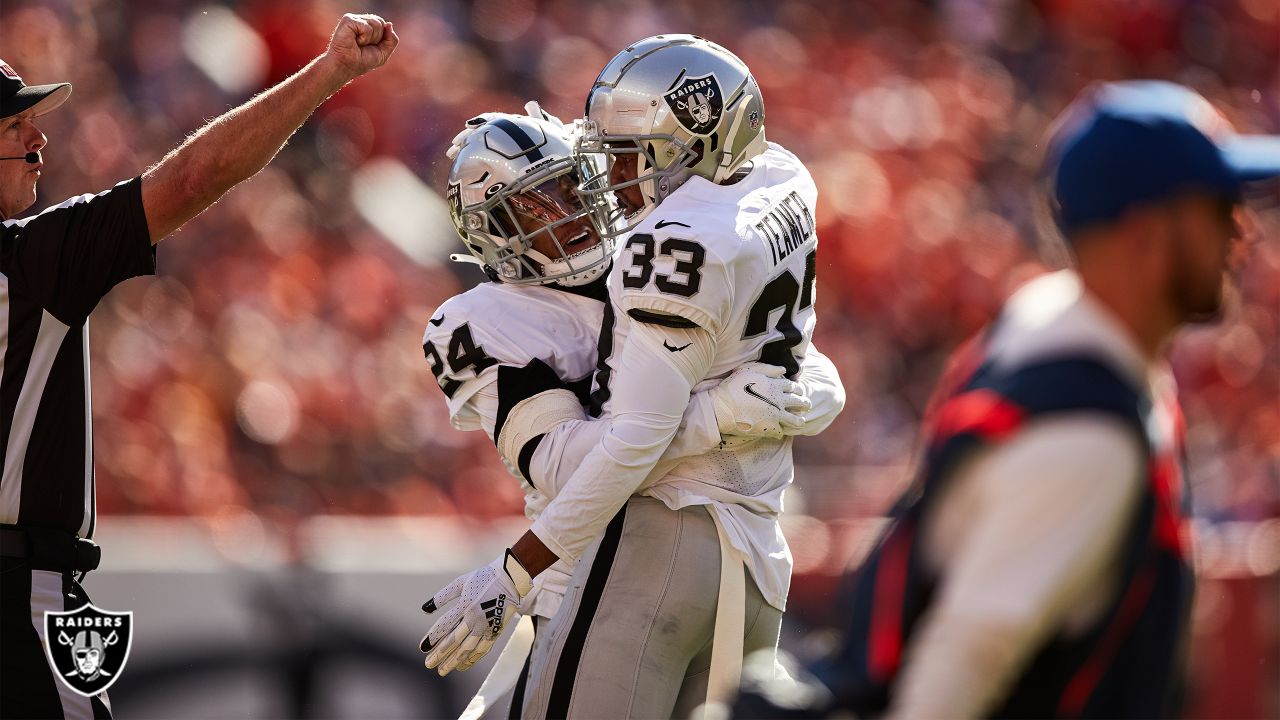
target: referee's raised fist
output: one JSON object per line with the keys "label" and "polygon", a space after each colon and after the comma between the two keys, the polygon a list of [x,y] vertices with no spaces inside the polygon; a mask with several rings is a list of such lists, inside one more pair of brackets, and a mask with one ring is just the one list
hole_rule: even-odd
{"label": "referee's raised fist", "polygon": [[345,14],[339,21],[332,35],[326,54],[353,78],[383,65],[394,51],[399,41],[391,22],[372,14]]}

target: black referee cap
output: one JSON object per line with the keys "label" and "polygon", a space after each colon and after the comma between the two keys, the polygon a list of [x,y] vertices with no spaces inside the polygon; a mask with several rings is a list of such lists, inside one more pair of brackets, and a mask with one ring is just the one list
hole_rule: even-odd
{"label": "black referee cap", "polygon": [[30,109],[35,108],[34,116],[38,116],[50,112],[67,100],[73,88],[69,82],[30,86],[25,85],[20,76],[6,63],[0,58],[0,118],[9,117]]}

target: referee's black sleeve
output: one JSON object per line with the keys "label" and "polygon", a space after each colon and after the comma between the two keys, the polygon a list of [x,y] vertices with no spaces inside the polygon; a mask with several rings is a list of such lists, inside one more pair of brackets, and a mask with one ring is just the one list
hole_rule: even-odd
{"label": "referee's black sleeve", "polygon": [[141,178],[134,178],[96,195],[89,194],[78,196],[5,228],[2,270],[12,284],[19,286],[57,319],[71,326],[79,325],[92,311],[106,293],[124,279],[155,273],[155,248],[151,244],[141,197]]}

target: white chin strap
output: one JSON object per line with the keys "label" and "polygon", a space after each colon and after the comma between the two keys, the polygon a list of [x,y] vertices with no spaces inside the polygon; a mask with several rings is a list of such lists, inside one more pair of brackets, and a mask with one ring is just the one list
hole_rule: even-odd
{"label": "white chin strap", "polygon": [[[567,286],[577,286],[586,284],[602,276],[608,268],[605,243],[601,243],[569,256],[555,260],[543,260],[537,257],[542,263],[542,273],[552,282]],[[531,256],[541,256],[535,250],[525,254]],[[579,272],[573,272],[575,267],[589,266]]]}

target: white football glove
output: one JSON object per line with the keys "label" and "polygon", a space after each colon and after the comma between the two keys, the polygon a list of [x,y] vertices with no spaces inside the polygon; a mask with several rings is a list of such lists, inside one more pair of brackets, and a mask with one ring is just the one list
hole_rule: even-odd
{"label": "white football glove", "polygon": [[805,421],[802,416],[812,405],[804,395],[801,385],[783,377],[784,368],[757,362],[741,366],[709,391],[721,435],[780,438],[803,427]]}
{"label": "white football glove", "polygon": [[436,668],[442,677],[453,670],[466,671],[487,654],[513,616],[522,611],[522,601],[532,588],[532,578],[511,552],[507,550],[490,564],[455,579],[424,604],[423,611],[433,613],[454,600],[459,600],[453,607],[435,622],[420,644],[420,649],[426,653],[425,667]]}

